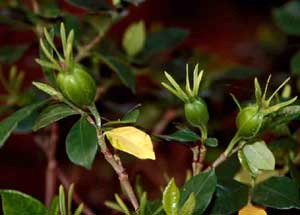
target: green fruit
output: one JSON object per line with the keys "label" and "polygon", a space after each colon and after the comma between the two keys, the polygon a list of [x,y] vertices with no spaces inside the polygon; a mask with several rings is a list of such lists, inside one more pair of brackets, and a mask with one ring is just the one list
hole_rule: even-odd
{"label": "green fruit", "polygon": [[72,102],[76,105],[80,107],[88,106],[92,104],[94,100],[96,93],[96,85],[94,79],[83,69],[80,66],[76,65],[73,67],[75,68],[70,71],[65,73],[61,72],[57,75],[57,82],[60,89],[66,98]]}
{"label": "green fruit", "polygon": [[192,125],[196,127],[201,126],[206,126],[208,122],[209,118],[209,115],[207,107],[204,101],[200,98],[189,103],[186,103],[184,107],[185,112],[185,116],[188,122]]}
{"label": "green fruit", "polygon": [[246,138],[250,138],[256,136],[259,131],[261,127],[263,120],[264,115],[260,112],[258,106],[254,105],[255,106],[249,106],[241,110],[238,115],[236,119],[236,125],[238,129],[239,135],[240,136]]}

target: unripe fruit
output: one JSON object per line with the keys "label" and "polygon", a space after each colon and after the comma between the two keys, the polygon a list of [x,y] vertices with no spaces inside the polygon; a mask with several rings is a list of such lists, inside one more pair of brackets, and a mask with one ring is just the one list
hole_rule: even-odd
{"label": "unripe fruit", "polygon": [[254,136],[258,133],[260,128],[262,124],[264,115],[260,112],[258,106],[254,105],[255,106],[250,106],[245,108],[241,110],[237,116],[236,121],[236,125],[238,129],[239,135],[240,136],[246,138],[250,138]]}
{"label": "unripe fruit", "polygon": [[206,126],[208,122],[209,118],[209,115],[207,107],[204,101],[200,98],[189,103],[186,103],[184,107],[185,112],[185,116],[188,122],[192,125],[197,127],[198,126]]}
{"label": "unripe fruit", "polygon": [[88,106],[92,104],[94,100],[96,93],[96,85],[94,79],[83,69],[79,66],[75,65],[73,70],[65,73],[61,72],[57,75],[57,82],[60,89],[66,98],[72,102],[76,105],[80,107]]}

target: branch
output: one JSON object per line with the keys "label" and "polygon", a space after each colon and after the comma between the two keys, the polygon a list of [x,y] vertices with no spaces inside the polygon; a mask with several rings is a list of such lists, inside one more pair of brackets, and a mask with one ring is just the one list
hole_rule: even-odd
{"label": "branch", "polygon": [[112,166],[114,170],[118,175],[121,186],[123,187],[131,203],[135,210],[136,211],[138,210],[139,206],[136,196],[130,183],[128,177],[128,175],[120,160],[116,160],[108,148],[106,144],[105,139],[99,127],[97,127],[97,134],[101,151],[104,156],[104,157],[108,163]]}

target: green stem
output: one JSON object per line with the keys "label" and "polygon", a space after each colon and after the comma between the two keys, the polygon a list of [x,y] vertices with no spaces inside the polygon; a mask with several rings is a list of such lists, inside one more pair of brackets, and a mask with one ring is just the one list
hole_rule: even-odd
{"label": "green stem", "polygon": [[88,107],[90,111],[94,117],[98,128],[101,128],[101,118],[99,112],[98,112],[95,104],[92,104],[94,105]]}
{"label": "green stem", "polygon": [[231,140],[225,151],[224,150],[224,154],[227,158],[228,157],[232,154],[232,151],[236,144],[237,143],[239,142],[241,138],[240,137],[238,131]]}

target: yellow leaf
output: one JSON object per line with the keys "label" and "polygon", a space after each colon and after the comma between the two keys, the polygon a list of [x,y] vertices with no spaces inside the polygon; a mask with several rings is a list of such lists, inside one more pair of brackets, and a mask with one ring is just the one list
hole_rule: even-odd
{"label": "yellow leaf", "polygon": [[130,126],[125,126],[127,127],[122,127],[113,129],[104,133],[114,148],[126,152],[135,156],[141,159],[151,159],[155,160],[155,156],[151,139],[150,139],[149,135],[142,131],[134,127]]}
{"label": "yellow leaf", "polygon": [[239,211],[238,215],[267,215],[266,211],[264,211],[266,210],[260,207],[256,206],[255,206],[251,204],[249,204],[240,210]]}

